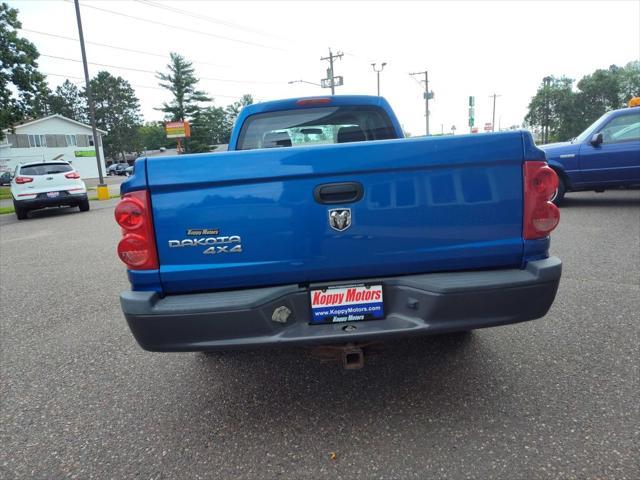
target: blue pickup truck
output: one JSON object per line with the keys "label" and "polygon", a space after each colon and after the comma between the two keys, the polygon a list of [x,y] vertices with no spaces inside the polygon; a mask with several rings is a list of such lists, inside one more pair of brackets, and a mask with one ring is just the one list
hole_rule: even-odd
{"label": "blue pickup truck", "polygon": [[119,257],[127,266],[131,289],[120,294],[121,306],[132,333],[144,349],[155,351],[199,351],[266,346],[357,343],[403,336],[465,331],[544,317],[553,302],[561,274],[561,260],[549,256],[549,234],[559,222],[558,208],[549,201],[557,186],[557,177],[527,131],[406,140],[391,108],[383,98],[366,96],[330,96],[275,101],[247,106],[237,119],[227,152],[137,159],[134,175],[121,185],[122,198],[114,213],[123,235],[117,249]]}
{"label": "blue pickup truck", "polygon": [[558,189],[552,199],[557,205],[562,201],[566,192],[592,190],[602,192],[607,189],[640,185],[640,105],[607,112],[577,137],[568,142],[540,146],[546,153],[549,165],[556,171],[559,177]]}

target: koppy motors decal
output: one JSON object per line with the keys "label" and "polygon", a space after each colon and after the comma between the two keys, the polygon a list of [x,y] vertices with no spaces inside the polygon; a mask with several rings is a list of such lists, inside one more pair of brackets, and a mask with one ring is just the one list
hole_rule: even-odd
{"label": "koppy motors decal", "polygon": [[[216,236],[196,238],[188,238],[180,240],[169,240],[168,243],[169,248],[200,247],[204,247],[203,254],[207,255],[233,253],[242,253],[242,241],[240,235],[231,235],[229,236]],[[211,232],[219,233],[219,229],[187,229],[187,235],[204,234]]]}

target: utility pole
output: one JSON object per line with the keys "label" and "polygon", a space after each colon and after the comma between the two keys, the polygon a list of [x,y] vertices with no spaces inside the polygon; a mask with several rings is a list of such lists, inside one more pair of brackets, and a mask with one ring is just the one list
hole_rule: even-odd
{"label": "utility pole", "polygon": [[380,74],[383,70],[386,65],[386,62],[383,62],[380,69],[378,71],[376,68],[377,63],[372,63],[371,65],[373,69],[377,74],[377,96],[380,96]]}
{"label": "utility pole", "polygon": [[327,77],[330,81],[331,93],[333,95],[335,94],[334,67],[333,68],[334,59],[341,59],[344,53],[340,52],[334,55],[329,47],[329,57],[321,57],[321,61],[328,60],[330,65],[327,71]]}
{"label": "utility pole", "polygon": [[428,136],[430,135],[429,122],[429,99],[433,97],[433,93],[429,91],[428,75],[428,71],[425,70],[424,72],[409,73],[413,76],[418,75],[424,75],[425,89],[424,93],[425,105],[426,129],[426,135]]}
{"label": "utility pole", "polygon": [[488,96],[491,98],[492,96],[493,100],[493,109],[492,120],[491,131],[494,132],[495,130],[495,118],[496,102],[496,98],[501,96],[494,93],[495,94]]}
{"label": "utility pole", "polygon": [[[74,0],[79,36],[86,86],[86,95],[90,113],[90,117],[98,170],[99,176],[99,184],[97,190],[99,199],[108,199],[108,188],[104,181],[102,169],[101,160],[95,116],[95,107],[90,86],[90,83],[86,53],[80,11],[79,0]],[[106,193],[106,198],[101,198]]]}

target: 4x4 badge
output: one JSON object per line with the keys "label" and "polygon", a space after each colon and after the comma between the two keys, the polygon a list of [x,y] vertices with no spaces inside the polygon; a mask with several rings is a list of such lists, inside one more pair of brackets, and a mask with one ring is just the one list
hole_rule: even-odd
{"label": "4x4 badge", "polygon": [[351,209],[347,208],[343,208],[339,209],[331,209],[328,211],[329,223],[330,227],[335,230],[339,231],[343,231],[350,227],[352,223]]}

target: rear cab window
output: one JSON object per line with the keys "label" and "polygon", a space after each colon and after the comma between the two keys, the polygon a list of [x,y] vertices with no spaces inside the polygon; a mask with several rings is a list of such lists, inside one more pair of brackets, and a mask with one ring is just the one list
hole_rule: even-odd
{"label": "rear cab window", "polygon": [[74,169],[69,164],[65,163],[58,163],[48,162],[50,163],[34,164],[20,167],[20,174],[23,175],[35,176],[42,175],[47,175],[70,172]]}
{"label": "rear cab window", "polygon": [[328,106],[291,110],[268,112],[252,115],[245,120],[239,135],[237,150],[248,150],[266,148],[291,147],[392,139],[397,138],[392,122],[384,110],[374,106]]}

